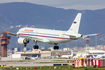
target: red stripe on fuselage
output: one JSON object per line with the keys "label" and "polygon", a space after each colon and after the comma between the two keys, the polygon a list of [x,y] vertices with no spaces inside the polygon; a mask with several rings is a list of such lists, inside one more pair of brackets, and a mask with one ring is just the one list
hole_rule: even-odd
{"label": "red stripe on fuselage", "polygon": [[76,38],[69,38],[57,37],[46,36],[38,35],[26,34],[20,34],[18,35],[29,36],[41,37],[52,38],[60,39],[64,39],[71,40],[69,39],[76,40]]}

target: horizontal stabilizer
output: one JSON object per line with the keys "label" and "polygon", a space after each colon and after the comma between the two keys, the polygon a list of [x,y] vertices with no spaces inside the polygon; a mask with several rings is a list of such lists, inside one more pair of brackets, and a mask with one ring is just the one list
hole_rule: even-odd
{"label": "horizontal stabilizer", "polygon": [[88,36],[97,36],[95,35],[99,36],[99,33],[95,34],[93,34],[83,35],[83,39],[84,38]]}

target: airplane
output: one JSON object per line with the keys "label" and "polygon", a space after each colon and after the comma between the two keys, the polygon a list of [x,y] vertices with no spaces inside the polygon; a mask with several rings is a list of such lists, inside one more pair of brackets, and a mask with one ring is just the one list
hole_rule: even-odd
{"label": "airplane", "polygon": [[105,58],[105,54],[101,54],[97,55],[94,55],[93,58],[96,59]]}
{"label": "airplane", "polygon": [[38,49],[39,47],[37,44],[37,42],[48,43],[55,46],[52,48],[56,49],[59,49],[59,46],[56,46],[60,43],[63,43],[70,42],[74,40],[76,40],[80,38],[83,38],[89,36],[99,35],[99,32],[98,34],[94,34],[84,35],[78,33],[79,29],[80,22],[82,13],[78,13],[71,26],[69,29],[70,30],[65,31],[57,30],[46,29],[38,28],[32,28],[28,27],[20,28],[18,32],[15,34],[16,33],[11,33],[8,31],[7,30],[7,34],[13,35],[18,37],[18,43],[22,45],[26,46],[27,43],[29,43],[29,41],[32,41],[36,44],[32,47],[35,49]]}
{"label": "airplane", "polygon": [[62,55],[61,58],[69,58],[73,56],[74,55]]}

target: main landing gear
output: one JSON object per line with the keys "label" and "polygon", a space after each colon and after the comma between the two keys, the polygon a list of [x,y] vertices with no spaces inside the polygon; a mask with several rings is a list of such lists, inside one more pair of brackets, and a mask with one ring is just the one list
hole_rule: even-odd
{"label": "main landing gear", "polygon": [[58,51],[59,47],[60,46],[55,46],[53,47],[54,51],[56,48]]}
{"label": "main landing gear", "polygon": [[57,50],[59,49],[59,45],[58,47],[56,43],[55,46],[53,48],[54,50],[58,49]]}
{"label": "main landing gear", "polygon": [[[39,46],[37,45],[37,41],[34,41],[35,45],[32,47],[35,49],[39,49]],[[25,48],[28,42],[29,44],[29,41],[25,39],[24,42],[24,46]]]}
{"label": "main landing gear", "polygon": [[34,45],[33,48],[35,49],[39,49],[39,46],[38,45]]}
{"label": "main landing gear", "polygon": [[35,45],[32,47],[35,49],[39,49],[39,46],[37,45],[37,41],[34,41]]}

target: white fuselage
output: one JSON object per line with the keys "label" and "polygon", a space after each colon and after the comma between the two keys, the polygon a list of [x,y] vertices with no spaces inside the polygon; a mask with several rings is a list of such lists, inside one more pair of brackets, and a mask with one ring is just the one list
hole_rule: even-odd
{"label": "white fuselage", "polygon": [[[50,43],[48,44],[55,45],[54,48],[55,49],[59,49],[59,46],[56,45],[59,43],[64,43],[79,39],[79,38],[83,37],[82,38],[89,36],[92,36],[97,35],[97,34],[93,34],[87,35],[84,36],[78,33],[80,24],[80,20],[81,20],[82,13],[78,13],[73,22],[72,23],[72,24],[68,30],[67,31],[55,30],[48,29],[36,28],[31,28],[27,27],[19,29],[20,30],[16,33],[18,34],[13,33],[9,33],[9,31],[7,31],[7,34],[13,35],[18,37],[18,43],[22,45],[26,46],[27,43],[29,43],[29,41],[33,41],[35,43],[34,48],[34,49],[38,49],[38,47],[37,42]],[[99,32],[98,34],[99,35]]]}
{"label": "white fuselage", "polygon": [[46,42],[50,44],[59,43],[61,43],[70,42],[70,41],[78,39],[79,38],[70,38],[70,36],[64,35],[66,31],[55,30],[45,29],[35,28],[31,28],[25,27],[27,28],[22,28],[16,33],[20,36],[24,36],[22,37],[26,36],[24,37],[30,37],[35,38],[42,39],[44,40],[39,40],[39,42],[44,42],[45,43]]}

